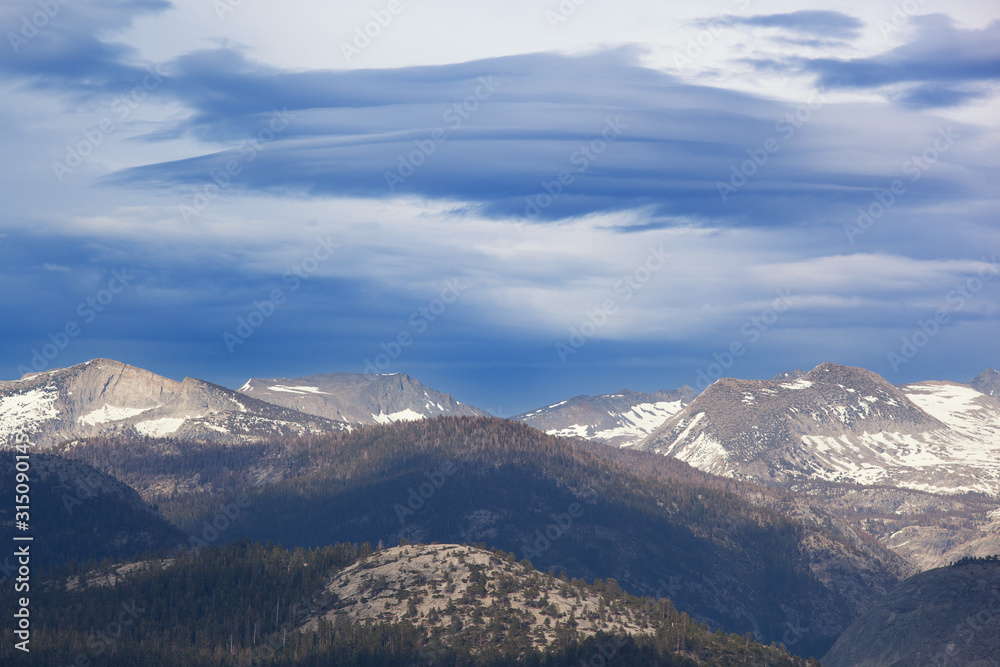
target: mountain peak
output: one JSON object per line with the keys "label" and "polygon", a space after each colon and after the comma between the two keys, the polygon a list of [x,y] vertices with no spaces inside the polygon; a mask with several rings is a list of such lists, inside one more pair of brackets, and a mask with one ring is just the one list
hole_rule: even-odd
{"label": "mountain peak", "polygon": [[304,434],[343,429],[347,425],[307,415],[251,398],[217,385],[189,377],[180,382],[112,359],[98,358],[83,363],[8,382],[0,381],[0,443],[10,440],[22,429],[30,432],[35,443],[41,446],[50,446],[62,441],[105,435],[149,436],[242,441],[249,437]]}
{"label": "mountain peak", "polygon": [[430,388],[404,373],[382,374],[362,374],[341,372],[294,378],[250,378],[238,391],[243,394],[309,414],[350,423],[371,424],[413,420],[445,415],[486,416],[486,412],[458,402],[449,395]]}
{"label": "mountain peak", "polygon": [[994,369],[990,368],[985,370],[970,381],[969,386],[984,394],[1000,399],[1000,372]]}
{"label": "mountain peak", "polygon": [[720,379],[640,443],[639,447],[679,458],[707,472],[774,482],[813,478],[854,483],[896,483],[926,489],[991,491],[1000,487],[1000,468],[996,461],[998,434],[995,409],[975,399],[979,395],[967,386],[954,383],[921,383],[897,387],[870,370],[824,362],[796,380],[762,380]]}

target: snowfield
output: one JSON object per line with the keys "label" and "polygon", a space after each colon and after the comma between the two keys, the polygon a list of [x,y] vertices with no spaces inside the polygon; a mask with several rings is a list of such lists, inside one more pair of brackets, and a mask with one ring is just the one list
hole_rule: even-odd
{"label": "snowfield", "polygon": [[41,423],[57,419],[59,412],[54,405],[59,396],[58,391],[55,387],[45,387],[0,398],[0,437],[12,436],[18,432],[26,432],[30,434]]}

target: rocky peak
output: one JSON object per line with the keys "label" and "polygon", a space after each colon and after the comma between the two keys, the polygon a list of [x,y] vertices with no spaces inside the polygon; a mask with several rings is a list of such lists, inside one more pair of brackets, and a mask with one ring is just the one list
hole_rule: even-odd
{"label": "rocky peak", "polygon": [[971,380],[969,385],[982,393],[1000,400],[1000,372],[991,368],[984,371]]}

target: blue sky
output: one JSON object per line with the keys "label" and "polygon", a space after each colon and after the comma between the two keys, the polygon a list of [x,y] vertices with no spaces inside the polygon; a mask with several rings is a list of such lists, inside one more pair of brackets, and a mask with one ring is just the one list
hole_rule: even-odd
{"label": "blue sky", "polygon": [[2,375],[12,380],[31,367],[61,367],[103,355],[174,377],[194,376],[236,388],[247,378],[352,371],[403,372],[497,414],[509,415],[578,394],[691,386],[717,376],[762,377],[827,361],[869,367],[896,383],[934,378],[963,381],[1000,362],[1000,235],[998,231],[1000,8],[984,2],[843,3],[754,1],[693,3],[511,2],[485,9],[460,2],[263,3],[250,0],[17,1],[0,8],[0,130],[6,157],[1,166]]}

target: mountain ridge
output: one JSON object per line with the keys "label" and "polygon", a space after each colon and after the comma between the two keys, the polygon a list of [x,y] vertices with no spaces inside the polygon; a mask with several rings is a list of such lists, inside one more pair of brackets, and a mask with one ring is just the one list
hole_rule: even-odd
{"label": "mountain ridge", "polygon": [[355,424],[388,423],[394,421],[420,419],[444,415],[485,416],[486,412],[472,406],[460,403],[450,395],[430,388],[404,373],[382,374],[331,373],[294,378],[250,379],[237,390],[242,394],[312,415]]}
{"label": "mountain ridge", "polygon": [[72,366],[23,376],[20,380],[0,382],[0,441],[10,443],[18,430],[27,430],[37,446],[48,447],[61,441],[104,435],[118,434],[156,437],[166,435],[189,438],[202,438],[236,442],[248,438],[281,435],[298,435],[349,428],[346,424],[308,415],[250,397],[221,386],[189,377],[178,381],[111,359],[98,358]]}
{"label": "mountain ridge", "polygon": [[623,389],[615,393],[594,396],[580,395],[548,406],[523,413],[511,418],[553,435],[568,437],[582,437],[620,447],[634,445],[693,399],[697,393],[690,387],[686,385],[672,390],[661,390],[651,393]]}
{"label": "mountain ridge", "polygon": [[973,491],[1000,492],[1000,405],[968,386],[957,383],[927,382],[896,387],[869,370],[824,362],[794,381],[720,379],[636,446],[642,449],[677,457],[707,472],[782,484],[804,479],[820,479],[871,484],[891,483],[912,488],[944,492]]}

